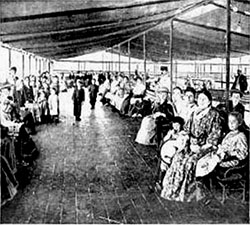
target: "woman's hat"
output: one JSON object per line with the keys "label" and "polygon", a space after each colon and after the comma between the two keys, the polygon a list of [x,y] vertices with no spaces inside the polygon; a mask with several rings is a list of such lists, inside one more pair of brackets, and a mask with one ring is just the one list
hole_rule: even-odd
{"label": "woman's hat", "polygon": [[243,96],[243,92],[239,91],[241,90],[236,89],[232,89],[231,91],[231,95],[234,93],[240,94],[240,98],[241,97]]}
{"label": "woman's hat", "polygon": [[212,102],[212,96],[210,92],[208,90],[204,89],[200,91],[199,90],[198,95],[201,94],[202,94],[206,95],[210,102]]}
{"label": "woman's hat", "polygon": [[186,123],[185,122],[183,118],[178,116],[177,117],[173,117],[172,122],[173,123],[177,122],[178,123],[182,126]]}
{"label": "woman's hat", "polygon": [[157,92],[162,92],[169,93],[169,89],[166,87],[159,87],[159,89],[157,89]]}

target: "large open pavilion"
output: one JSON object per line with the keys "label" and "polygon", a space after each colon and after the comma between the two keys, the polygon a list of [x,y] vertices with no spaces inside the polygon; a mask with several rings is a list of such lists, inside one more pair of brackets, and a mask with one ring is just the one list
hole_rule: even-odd
{"label": "large open pavilion", "polygon": [[[15,66],[21,79],[31,74],[37,77],[46,70],[50,74],[62,75],[107,72],[128,75],[138,73],[145,83],[162,75],[162,68],[168,69],[170,82],[170,94],[176,85],[181,86],[188,75],[197,81],[212,80],[214,85],[211,91],[215,105],[222,102],[228,105],[233,77],[239,68],[247,77],[248,87],[241,100],[245,108],[245,122],[250,127],[250,82],[250,0],[117,0],[33,1],[0,1],[0,85],[1,91],[8,86],[9,68]],[[155,187],[155,180],[159,159],[159,146],[143,146],[134,141],[141,122],[141,118],[123,118],[113,110],[97,102],[95,110],[91,110],[87,94],[78,126],[72,126],[74,119],[72,111],[73,107],[71,99],[73,89],[69,88],[67,92],[60,92],[60,123],[56,125],[52,124],[39,124],[36,128],[38,133],[31,136],[41,153],[31,168],[21,168],[16,175],[19,185],[15,197],[1,207],[1,223],[20,223],[45,224],[49,223],[90,224],[119,223],[124,224],[155,223],[249,223],[249,196],[244,195],[246,191],[247,184],[225,195],[225,186],[212,188],[214,199],[208,204],[197,202],[192,203],[169,201],[160,197]],[[153,95],[154,90],[148,89],[147,94]],[[249,183],[249,172],[247,182]]]}

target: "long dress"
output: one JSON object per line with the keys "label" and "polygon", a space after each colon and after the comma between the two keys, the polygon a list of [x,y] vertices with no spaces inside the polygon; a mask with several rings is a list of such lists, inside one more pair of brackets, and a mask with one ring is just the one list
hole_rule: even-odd
{"label": "long dress", "polygon": [[18,183],[13,172],[10,167],[6,158],[1,155],[0,158],[1,156],[1,206],[5,204],[8,201],[12,200],[15,195],[16,196]]}
{"label": "long dress", "polygon": [[[206,154],[205,156],[200,159],[197,163],[196,172],[196,176],[200,176],[201,177],[205,176],[214,171],[219,174],[223,174],[229,168],[235,167],[236,166],[245,160],[248,154],[248,148],[247,139],[244,133],[238,130],[236,131],[231,131],[227,134],[223,140],[221,145],[216,152]],[[220,157],[217,156],[220,155]]]}
{"label": "long dress", "polygon": [[221,134],[221,130],[219,114],[216,110],[211,107],[201,111],[197,110],[192,114],[190,119],[187,123],[185,127],[186,132],[189,134],[189,144],[181,150],[176,153],[172,160],[171,166],[167,171],[163,181],[163,188],[161,193],[161,197],[170,200],[180,201],[185,202],[189,202],[193,200],[198,200],[204,197],[204,191],[199,187],[199,183],[196,180],[195,172],[197,160],[204,155],[209,151],[203,150],[200,148],[196,151],[191,151],[191,146],[203,146],[204,144],[208,144],[217,145],[220,139]]}

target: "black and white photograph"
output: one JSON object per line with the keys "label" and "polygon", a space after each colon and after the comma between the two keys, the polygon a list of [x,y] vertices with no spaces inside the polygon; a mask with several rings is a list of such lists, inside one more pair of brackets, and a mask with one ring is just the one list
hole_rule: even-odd
{"label": "black and white photograph", "polygon": [[250,85],[250,0],[0,0],[0,145],[1,189],[0,224],[250,224],[249,193]]}

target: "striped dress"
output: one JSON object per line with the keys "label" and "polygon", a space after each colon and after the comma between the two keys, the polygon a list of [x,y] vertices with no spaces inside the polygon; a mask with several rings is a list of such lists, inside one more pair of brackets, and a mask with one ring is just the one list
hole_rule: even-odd
{"label": "striped dress", "polygon": [[248,151],[247,139],[244,133],[239,131],[230,131],[225,137],[222,142],[221,147],[226,154],[222,161],[219,165],[221,166],[219,167],[233,167],[239,164],[240,161],[246,158]]}

